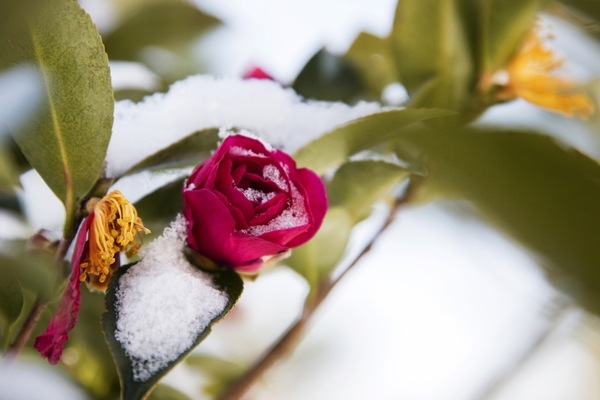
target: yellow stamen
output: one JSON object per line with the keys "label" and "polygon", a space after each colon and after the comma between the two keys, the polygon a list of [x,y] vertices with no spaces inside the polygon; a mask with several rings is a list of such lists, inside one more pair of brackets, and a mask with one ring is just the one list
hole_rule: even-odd
{"label": "yellow stamen", "polygon": [[89,231],[89,257],[79,266],[83,270],[79,280],[89,280],[91,284],[100,289],[105,289],[113,272],[111,266],[115,261],[115,254],[125,251],[128,256],[136,254],[143,242],[137,244],[135,239],[136,233],[143,230],[146,234],[151,232],[144,227],[142,221],[138,216],[135,207],[116,189],[102,199],[94,202],[93,208],[94,216]]}
{"label": "yellow stamen", "polygon": [[558,77],[558,69],[563,66],[564,59],[558,57],[549,49],[544,46],[543,40],[549,38],[540,36],[540,28],[537,23],[526,37],[522,46],[503,73],[508,74],[508,81],[498,96],[505,100],[519,97],[548,110],[570,117],[574,116],[585,119],[594,113],[594,105],[588,94],[573,81]]}

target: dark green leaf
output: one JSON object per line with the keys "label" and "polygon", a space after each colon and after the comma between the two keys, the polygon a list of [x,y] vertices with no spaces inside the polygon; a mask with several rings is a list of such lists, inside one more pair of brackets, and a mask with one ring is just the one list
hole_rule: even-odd
{"label": "dark green leaf", "polygon": [[403,0],[398,2],[391,39],[395,54],[401,80],[411,96],[411,104],[415,107],[436,107],[457,110],[461,109],[468,100],[469,93],[474,84],[472,51],[465,29],[465,24],[457,0]]}
{"label": "dark green leaf", "polygon": [[182,178],[164,186],[149,194],[136,202],[135,204],[138,214],[144,223],[144,226],[153,231],[150,235],[145,237],[149,242],[151,239],[160,235],[167,226],[174,220],[178,213],[182,212],[183,206],[182,189],[185,178]]}
{"label": "dark green leaf", "polygon": [[[0,254],[0,262],[2,274],[14,274],[19,281],[22,287],[35,293],[41,293],[47,297],[51,295],[52,287],[55,277],[55,272],[51,255],[42,252],[34,253],[26,252],[17,250],[18,256],[9,256]],[[14,246],[18,248],[23,246]]]}
{"label": "dark green leaf", "polygon": [[184,43],[190,42],[203,32],[218,25],[220,21],[214,17],[206,14],[190,3],[183,1],[179,2],[167,2],[151,3],[133,13],[116,29],[103,38],[109,58],[117,60],[138,60],[142,49],[148,46],[156,46],[168,48],[172,46],[178,46]]}
{"label": "dark green leaf", "polygon": [[481,2],[481,18],[482,24],[481,39],[481,52],[483,68],[488,73],[493,73],[505,66],[520,44],[526,34],[533,26],[536,20],[536,16],[545,0],[486,0]]}
{"label": "dark green leaf", "polygon": [[408,177],[410,172],[401,166],[383,161],[367,160],[344,163],[336,172],[334,177],[328,187],[328,196],[331,206],[342,206],[347,209],[356,221],[369,215],[372,204],[381,199],[391,191],[402,180]]}
{"label": "dark green leaf", "polygon": [[344,252],[350,235],[351,230],[355,223],[355,220],[345,207],[329,207],[322,225],[315,236],[308,242],[292,251],[292,255],[281,263],[289,266],[305,278],[311,287],[313,293],[321,281],[328,276],[328,275],[339,262]]}
{"label": "dark green leaf", "polygon": [[150,156],[133,166],[122,175],[127,175],[144,170],[152,169],[175,168],[196,165],[210,156],[212,150],[216,149],[219,140],[217,127],[198,131],[186,137],[164,149]]}
{"label": "dark green leaf", "polygon": [[297,77],[293,85],[293,89],[299,94],[306,98],[327,101],[342,101],[350,104],[355,102],[361,98],[364,91],[364,86],[357,71],[343,58],[335,56],[323,49],[322,49],[311,58]]}
{"label": "dark green leaf", "polygon": [[129,400],[137,400],[145,398],[163,376],[186,357],[196,346],[206,338],[211,331],[211,327],[227,315],[242,294],[243,283],[239,275],[233,269],[224,269],[211,273],[214,285],[219,290],[226,294],[228,301],[224,310],[212,320],[208,327],[198,334],[193,345],[165,367],[161,369],[146,381],[135,381],[134,379],[132,363],[119,342],[115,337],[117,316],[116,311],[116,294],[120,279],[135,263],[119,268],[112,278],[106,295],[105,304],[106,311],[102,317],[102,325],[104,333],[118,370],[121,383],[121,398]]}
{"label": "dark green leaf", "polygon": [[561,0],[562,3],[571,7],[579,11],[584,15],[593,19],[598,23],[600,23],[600,8],[597,0]]}
{"label": "dark green leaf", "polygon": [[166,385],[158,384],[148,397],[148,400],[191,400],[188,396],[173,388]]}
{"label": "dark green leaf", "polygon": [[600,313],[600,228],[600,214],[598,207],[600,203],[600,165],[574,149],[568,149],[545,136],[520,132],[504,132],[465,130],[461,131],[429,131],[413,132],[402,138],[401,147],[420,150],[426,157],[429,174],[425,182],[439,193],[469,199],[491,221],[535,252],[548,270],[550,277],[559,288],[571,294],[590,311]]}
{"label": "dark green leaf", "polygon": [[393,53],[390,44],[390,40],[381,38],[365,32],[361,32],[352,45],[344,57],[358,70],[362,79],[369,88],[371,90],[379,96],[385,87],[390,84],[399,81]]}
{"label": "dark green leaf", "polygon": [[201,371],[209,378],[210,384],[203,386],[203,392],[210,396],[215,397],[222,393],[234,380],[244,372],[244,367],[238,364],[215,357],[206,355],[200,355],[192,354],[186,359],[186,363],[191,367]]}
{"label": "dark green leaf", "polygon": [[46,97],[44,107],[26,127],[13,135],[30,163],[39,173],[53,191],[64,202],[67,212],[67,219],[65,223],[65,235],[72,235],[74,214],[78,200],[92,187],[101,169],[110,136],[113,116],[113,97],[107,58],[101,41],[96,29],[89,16],[72,0],[48,0],[48,7],[41,16],[35,15],[30,18],[22,31],[0,49],[0,65],[29,62],[40,68],[44,80]]}
{"label": "dark green leaf", "polygon": [[0,317],[2,317],[4,321],[4,331],[3,333],[4,343],[7,344],[9,340],[12,326],[17,320],[22,312],[24,299],[21,286],[15,274],[7,268],[0,266]]}
{"label": "dark green leaf", "polygon": [[299,150],[294,156],[299,166],[309,168],[322,175],[327,169],[341,164],[354,154],[373,147],[393,138],[401,129],[416,122],[439,117],[453,115],[451,111],[432,109],[402,109],[382,112],[359,118],[320,137]]}

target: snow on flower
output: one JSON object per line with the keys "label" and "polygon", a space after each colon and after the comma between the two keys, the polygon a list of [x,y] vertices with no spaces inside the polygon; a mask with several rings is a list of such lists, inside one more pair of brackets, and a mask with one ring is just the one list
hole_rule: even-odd
{"label": "snow on flower", "polygon": [[188,242],[191,247],[218,265],[228,266],[242,272],[255,272],[267,261],[280,257],[290,249],[299,246],[313,237],[321,225],[327,209],[327,198],[323,183],[315,173],[305,168],[297,169],[294,160],[282,151],[266,147],[261,141],[242,135],[227,136],[212,156],[193,171],[183,190],[184,204],[184,215],[188,222]]}

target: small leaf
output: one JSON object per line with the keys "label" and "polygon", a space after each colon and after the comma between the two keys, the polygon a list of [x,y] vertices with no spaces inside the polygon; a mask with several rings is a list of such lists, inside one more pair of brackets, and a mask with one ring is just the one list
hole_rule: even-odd
{"label": "small leaf", "polygon": [[215,397],[222,393],[234,380],[244,372],[244,367],[238,364],[215,357],[206,355],[191,354],[186,360],[187,365],[203,372],[211,382],[203,387],[203,392],[210,396]]}
{"label": "small leaf", "polygon": [[191,400],[188,396],[173,388],[167,385],[159,384],[150,394],[148,397],[148,400]]}
{"label": "small leaf", "polygon": [[309,168],[320,174],[346,161],[347,158],[356,153],[373,147],[393,138],[403,128],[416,122],[439,117],[453,115],[452,111],[433,109],[402,109],[382,112],[359,118],[330,132],[311,142],[296,153],[294,157],[299,166]]}
{"label": "small leaf", "polygon": [[74,215],[78,201],[93,185],[101,169],[111,132],[114,104],[107,58],[97,30],[89,17],[74,0],[49,0],[43,15],[33,15],[23,27],[23,31],[10,38],[10,44],[2,43],[4,48],[0,48],[0,66],[22,62],[31,62],[41,70],[45,87],[45,104],[28,125],[14,134],[15,139],[30,163],[40,174],[47,184],[65,205],[67,216],[65,224],[65,236],[73,235]]}
{"label": "small leaf", "polygon": [[369,215],[372,204],[384,197],[402,180],[408,177],[411,172],[400,166],[385,161],[364,160],[344,163],[337,171],[328,188],[328,196],[331,206],[344,206],[356,221]]}
{"label": "small leaf", "polygon": [[4,321],[4,330],[3,335],[5,344],[9,343],[12,325],[17,321],[22,311],[24,302],[22,288],[17,278],[13,272],[1,265],[0,270],[0,317],[2,317]]}
{"label": "small leaf", "polygon": [[465,130],[411,132],[401,138],[401,148],[421,149],[429,173],[424,183],[440,195],[464,198],[471,201],[484,216],[534,252],[556,286],[571,295],[591,312],[600,313],[600,228],[600,213],[598,209],[600,202],[600,164],[573,149],[567,149],[549,137],[533,133],[498,131],[481,131],[469,129]]}
{"label": "small leaf", "polygon": [[473,83],[474,62],[464,20],[458,0],[403,0],[398,2],[392,32],[390,38],[395,52],[399,75],[402,83],[407,89],[411,97],[411,105],[415,107],[435,107],[458,110],[465,106]]}
{"label": "small leaf", "polygon": [[293,88],[296,92],[305,98],[328,101],[342,101],[351,104],[361,99],[364,89],[363,84],[357,71],[347,61],[328,52],[323,48],[310,59],[294,81]]}
{"label": "small leaf", "polygon": [[329,208],[322,225],[316,235],[308,242],[292,251],[292,255],[281,263],[289,266],[305,278],[311,287],[312,294],[323,279],[326,278],[338,263],[344,253],[352,228],[356,221],[346,208],[333,206]]}
{"label": "small leaf", "polygon": [[166,168],[176,168],[196,165],[202,161],[210,157],[211,151],[215,149],[219,140],[217,128],[212,128],[199,131],[192,134],[171,145],[139,162],[122,175],[127,175],[144,170]]}
{"label": "small leaf", "polygon": [[360,73],[361,77],[369,88],[379,96],[385,87],[400,80],[397,73],[397,68],[389,39],[384,39],[365,32],[361,32],[344,56]]}
{"label": "small leaf", "polygon": [[192,4],[184,1],[170,2],[150,3],[133,13],[116,29],[104,37],[105,46],[111,60],[138,60],[142,49],[148,46],[156,46],[168,48],[172,46],[179,46],[183,43],[190,42],[203,32],[220,24],[219,20],[202,12]]}
{"label": "small leaf", "polygon": [[527,32],[531,29],[535,22],[536,16],[545,0],[485,0],[481,6],[481,48],[482,61],[485,71],[493,73],[505,66],[520,44]]}
{"label": "small leaf", "polygon": [[[177,358],[158,370],[146,380],[135,380],[132,361],[127,355],[120,342],[116,339],[115,334],[117,327],[117,299],[116,295],[121,277],[136,264],[131,264],[118,269],[112,278],[106,295],[105,304],[106,311],[102,317],[103,331],[116,364],[121,383],[121,399],[134,400],[144,399],[162,377],[181,361],[201,342],[206,338],[211,331],[212,326],[226,316],[233,307],[241,295],[243,288],[243,283],[239,275],[233,269],[223,269],[210,274],[215,288],[225,294],[228,300],[226,306],[220,314],[213,318],[209,325],[202,331],[197,333],[193,345],[183,352]],[[200,303],[197,307],[203,307]]]}

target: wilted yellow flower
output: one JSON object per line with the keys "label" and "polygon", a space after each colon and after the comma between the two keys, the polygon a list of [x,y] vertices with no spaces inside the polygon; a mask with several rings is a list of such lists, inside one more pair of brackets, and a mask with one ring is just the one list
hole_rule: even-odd
{"label": "wilted yellow flower", "polygon": [[[144,227],[142,221],[138,216],[135,207],[117,189],[101,199],[93,199],[89,201],[87,207],[90,212],[91,223],[89,228],[88,251],[80,267],[83,271],[80,276],[80,281],[88,281],[98,289],[104,289],[113,273],[111,266],[115,261],[115,254],[124,251],[128,257],[136,254],[143,242],[139,231],[150,233],[148,229]],[[140,243],[136,243],[136,236],[140,238]]]}
{"label": "wilted yellow flower", "polygon": [[576,82],[559,76],[559,70],[563,65],[565,60],[555,54],[549,49],[545,47],[543,42],[547,37],[541,37],[540,27],[537,23],[527,35],[522,45],[505,70],[498,73],[491,79],[503,88],[499,94],[499,99],[506,100],[516,98],[522,98],[534,104],[560,114],[571,117],[587,118],[594,113],[594,104],[589,96]]}

